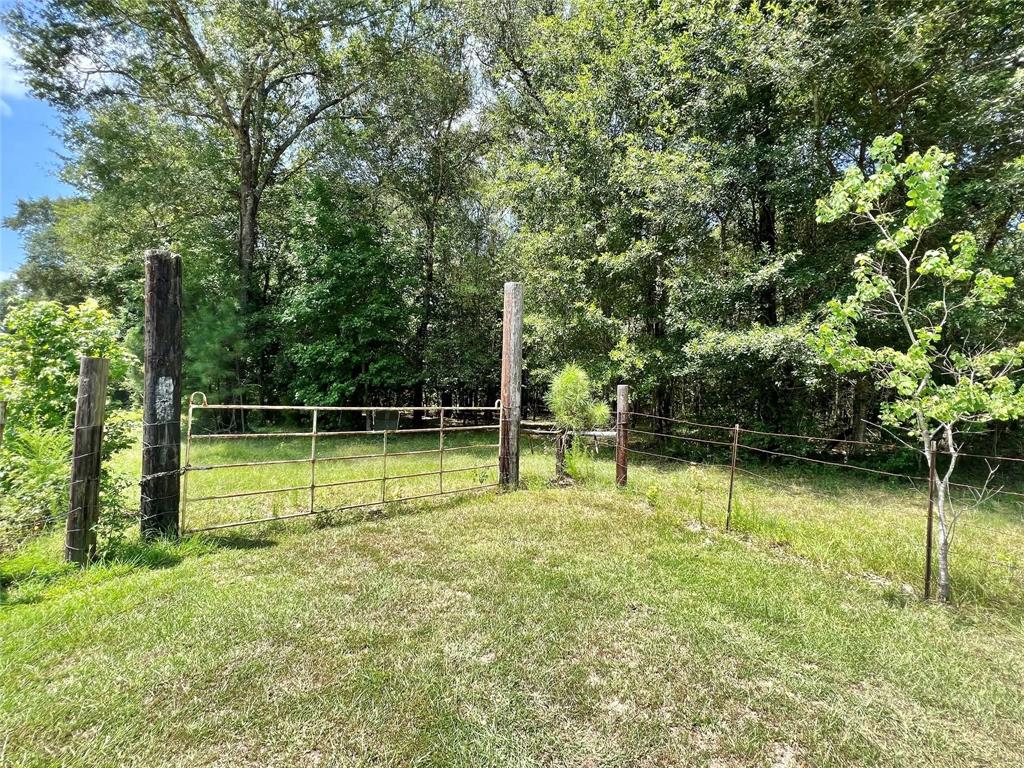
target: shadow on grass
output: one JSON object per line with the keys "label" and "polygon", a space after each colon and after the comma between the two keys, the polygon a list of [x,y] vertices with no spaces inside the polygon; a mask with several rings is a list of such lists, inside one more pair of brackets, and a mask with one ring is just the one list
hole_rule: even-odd
{"label": "shadow on grass", "polygon": [[0,605],[9,606],[39,603],[74,590],[145,570],[161,570],[175,567],[188,560],[206,556],[219,551],[254,551],[278,546],[278,534],[312,533],[319,529],[343,527],[385,521],[437,509],[454,509],[472,502],[480,494],[472,493],[445,498],[402,501],[397,499],[382,508],[371,508],[354,513],[346,509],[326,510],[312,517],[306,530],[290,521],[270,522],[244,532],[236,530],[190,534],[179,539],[163,538],[148,540],[135,537],[122,538],[110,543],[100,559],[84,570],[62,561],[62,542],[57,534],[39,539],[0,561]]}
{"label": "shadow on grass", "polygon": [[221,550],[254,550],[275,546],[277,540],[264,536],[250,536],[231,533],[217,536],[188,536],[180,539],[162,538],[147,540],[139,538],[122,538],[109,543],[101,557],[87,568],[83,569],[63,561],[61,543],[56,536],[41,539],[0,560],[0,606],[36,604],[72,591],[145,570],[161,570],[175,567],[187,560],[205,556]]}

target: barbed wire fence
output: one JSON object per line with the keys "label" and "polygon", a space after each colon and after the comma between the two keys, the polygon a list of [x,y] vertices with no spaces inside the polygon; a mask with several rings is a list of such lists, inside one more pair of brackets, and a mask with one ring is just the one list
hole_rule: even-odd
{"label": "barbed wire fence", "polygon": [[[627,405],[618,409],[615,432],[585,433],[599,445],[616,451],[616,477],[626,483],[626,457],[635,458],[639,466],[661,465],[712,468],[725,473],[723,527],[727,530],[735,527],[735,513],[741,492],[736,481],[740,477],[766,485],[790,495],[812,495],[834,505],[843,501],[844,494],[825,492],[789,478],[772,477],[772,466],[810,466],[903,485],[911,495],[910,502],[919,508],[879,511],[875,514],[890,513],[923,526],[920,547],[924,597],[930,597],[932,591],[936,479],[932,471],[920,474],[866,465],[886,453],[906,461],[917,460],[934,469],[937,457],[954,455],[948,450],[934,448],[931,463],[919,448],[908,443],[855,440],[745,428],[643,412],[630,412]],[[1004,464],[1013,467],[1024,466],[1024,458],[957,450],[957,458],[984,462],[988,474],[983,483],[951,481],[948,488],[961,494],[954,501],[967,508],[953,520],[951,539],[961,532],[983,533],[993,542],[1012,545],[1013,559],[994,559],[976,548],[969,554],[972,560],[1001,568],[1024,582],[1024,525],[1018,531],[1013,524],[1024,522],[1024,492],[990,482]],[[800,441],[802,449],[796,450],[768,442]],[[539,437],[557,434],[556,429],[535,429],[527,431]],[[981,509],[991,510],[997,504],[1000,511],[982,514]]]}

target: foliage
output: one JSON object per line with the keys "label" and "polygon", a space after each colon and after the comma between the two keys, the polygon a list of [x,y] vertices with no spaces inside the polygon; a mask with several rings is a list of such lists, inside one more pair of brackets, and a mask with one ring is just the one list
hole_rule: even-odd
{"label": "foliage", "polygon": [[404,330],[411,324],[410,314],[402,298],[407,279],[400,263],[367,225],[361,222],[361,205],[358,197],[349,197],[349,208],[339,204],[340,196],[321,180],[312,184],[307,195],[296,203],[294,213],[298,231],[295,236],[295,278],[285,291],[273,320],[286,363],[279,370],[289,402],[332,405],[369,403],[390,391],[399,391],[407,386],[412,375],[404,343]]}
{"label": "foliage", "polygon": [[[907,151],[937,145],[956,153],[943,199],[944,217],[929,230],[925,249],[947,247],[954,232],[973,232],[979,257],[994,275],[1019,277],[1024,268],[1024,233],[1017,228],[1024,205],[1024,109],[1017,63],[1024,41],[1018,2],[941,0],[888,0],[850,8],[830,3],[650,3],[637,0],[383,2],[191,0],[145,4],[131,0],[15,2],[5,21],[31,89],[61,110],[67,155],[61,175],[75,190],[67,199],[25,201],[8,223],[23,235],[27,255],[14,284],[0,286],[0,303],[23,297],[78,303],[89,295],[121,319],[138,353],[142,251],[157,244],[181,253],[184,265],[186,386],[219,401],[283,402],[298,397],[484,403],[496,398],[501,281],[526,281],[524,404],[532,411],[562,365],[579,360],[601,388],[627,380],[638,408],[666,416],[700,412],[706,419],[855,439],[893,395],[865,374],[832,370],[798,337],[829,300],[853,290],[848,262],[873,245],[873,234],[853,218],[822,226],[814,205],[849,168],[872,175],[871,137],[900,129]],[[969,323],[1005,324],[1008,339],[1024,331],[1024,297],[1011,293],[998,308],[977,303]],[[370,285],[372,312],[356,310],[350,288],[331,283],[347,300],[328,296],[333,270],[357,280],[383,262],[395,273]],[[893,347],[892,328],[869,315],[860,324],[862,343]],[[1012,421],[999,424],[1002,445],[1021,443],[1020,427]],[[300,329],[308,322],[318,338],[304,353]],[[356,220],[360,233],[342,244],[337,233]],[[356,342],[382,349],[379,362]],[[303,312],[307,296],[320,312]]]}
{"label": "foliage", "polygon": [[568,364],[552,380],[547,397],[547,403],[558,427],[567,432],[581,432],[597,428],[606,424],[611,416],[608,403],[594,399],[592,384],[588,375],[579,365]]}
{"label": "foliage", "polygon": [[[849,213],[877,227],[882,237],[872,251],[857,256],[854,272],[855,291],[844,300],[830,301],[828,316],[815,337],[816,346],[830,363],[841,370],[876,371],[881,386],[894,392],[895,398],[884,405],[883,418],[893,425],[909,425],[913,437],[924,446],[935,437],[947,437],[948,430],[990,421],[1016,419],[1024,412],[1024,392],[1016,378],[1024,362],[1024,341],[1007,343],[997,314],[1014,285],[1014,278],[1000,275],[987,266],[974,233],[963,231],[951,235],[948,245],[925,246],[930,230],[940,221],[952,155],[933,147],[923,153],[913,152],[900,162],[894,158],[903,136],[896,134],[875,140],[869,154],[877,169],[868,177],[853,167],[819,205],[819,220],[829,223]],[[858,328],[867,319],[888,319],[899,328],[900,344],[871,346],[858,341]],[[907,189],[907,214],[888,212],[884,204],[898,184]]]}
{"label": "foliage", "polygon": [[109,382],[114,386],[123,385],[134,360],[122,346],[117,322],[110,312],[101,308],[93,299],[68,307],[52,301],[27,301],[9,311],[0,330],[0,399],[7,399],[9,425],[13,428],[60,427],[69,425],[73,418],[78,381],[79,359],[84,356],[109,358],[110,364]]}
{"label": "foliage", "polygon": [[69,460],[71,453],[71,432],[66,429],[51,427],[31,430],[23,430],[8,437],[0,450],[0,548],[8,547],[63,517],[68,503]]}
{"label": "foliage", "polygon": [[690,413],[700,414],[701,420],[728,425],[741,420],[746,427],[769,428],[800,434],[834,431],[836,420],[841,425],[849,413],[833,411],[838,379],[807,340],[809,323],[802,321],[776,327],[755,326],[741,330],[704,329],[685,345],[681,366],[675,375],[693,385],[679,396]]}
{"label": "foliage", "polygon": [[[109,387],[124,390],[136,361],[121,341],[119,325],[111,313],[100,308],[93,299],[69,307],[52,301],[26,301],[14,306],[5,318],[0,335],[0,399],[8,400],[8,427],[0,453],[0,534],[7,544],[63,518],[67,511],[72,432],[78,384],[79,360],[82,356],[106,357],[110,362]],[[101,519],[106,531],[116,526],[115,521],[122,518],[122,494],[127,480],[106,466],[111,456],[127,447],[132,426],[124,412],[108,409],[104,434],[100,495]]]}

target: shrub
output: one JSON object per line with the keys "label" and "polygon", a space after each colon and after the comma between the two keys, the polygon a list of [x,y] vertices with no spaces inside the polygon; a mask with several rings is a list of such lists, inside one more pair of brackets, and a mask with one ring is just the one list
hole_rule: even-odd
{"label": "shrub", "polygon": [[69,425],[73,417],[78,380],[79,358],[83,356],[107,357],[110,361],[110,382],[114,387],[124,382],[133,359],[121,342],[117,323],[110,313],[100,308],[93,299],[70,307],[51,301],[28,301],[13,307],[7,315],[0,333],[0,400],[8,401],[8,429],[52,428]]}
{"label": "shrub", "polygon": [[68,430],[50,428],[31,431],[22,431],[9,437],[0,453],[0,548],[8,548],[62,516],[66,511],[68,503],[71,444],[71,435]]}
{"label": "shrub", "polygon": [[[8,401],[7,428],[0,454],[0,547],[7,548],[65,518],[68,508],[72,432],[80,356],[102,356],[110,361],[110,383],[113,388],[124,382],[134,359],[124,348],[115,319],[90,299],[80,305],[66,306],[52,301],[24,302],[9,310],[0,333],[0,399]],[[123,493],[127,481],[109,472],[109,457],[129,445],[131,424],[125,411],[108,411],[104,433],[100,495],[100,532],[106,540],[123,525]]]}

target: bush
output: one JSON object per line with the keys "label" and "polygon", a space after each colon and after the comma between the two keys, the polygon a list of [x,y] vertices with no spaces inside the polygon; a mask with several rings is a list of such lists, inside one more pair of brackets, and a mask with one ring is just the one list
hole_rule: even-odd
{"label": "bush", "polygon": [[[0,331],[0,400],[8,401],[6,433],[0,455],[0,547],[7,548],[65,518],[68,508],[72,429],[78,382],[79,358],[85,356],[106,357],[110,362],[110,386],[123,384],[135,359],[124,348],[115,319],[91,299],[79,305],[67,306],[51,301],[25,302],[11,308]],[[108,410],[104,435],[100,492],[100,523],[106,538],[123,525],[122,502],[126,479],[115,477],[108,469],[110,456],[129,445],[131,424],[126,413]]]}
{"label": "bush", "polygon": [[[69,504],[69,485],[73,434],[70,428],[41,428],[36,430],[19,430],[6,440],[0,453],[0,550],[12,548],[20,542],[65,520]],[[110,469],[112,455],[126,448],[131,443],[134,420],[125,411],[116,411],[106,418],[101,459],[99,537],[101,550],[119,539],[128,517],[124,504],[124,492],[132,484],[129,478]]]}
{"label": "bush", "polygon": [[68,503],[71,444],[71,433],[67,430],[51,428],[32,431],[23,431],[8,438],[0,455],[0,548],[8,548],[62,516],[67,510]]}
{"label": "bush", "polygon": [[8,430],[62,427],[69,425],[73,418],[78,381],[79,360],[82,356],[105,357],[110,361],[109,383],[115,387],[123,383],[134,360],[121,342],[117,323],[110,313],[100,308],[93,299],[70,307],[51,301],[28,301],[13,307],[7,315],[0,333],[0,399],[8,402]]}

